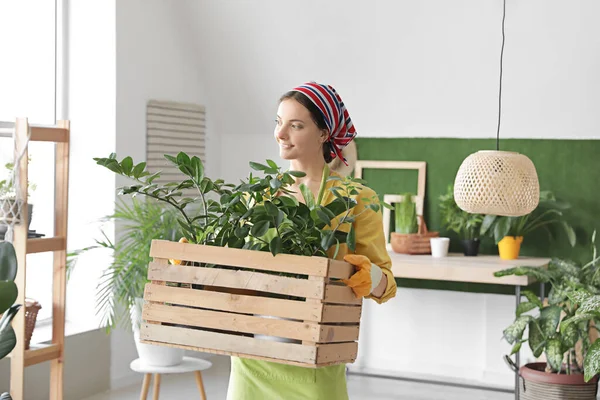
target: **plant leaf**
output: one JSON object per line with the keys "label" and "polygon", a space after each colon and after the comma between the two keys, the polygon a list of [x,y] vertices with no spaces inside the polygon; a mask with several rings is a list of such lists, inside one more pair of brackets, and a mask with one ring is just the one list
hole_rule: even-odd
{"label": "plant leaf", "polygon": [[121,166],[123,170],[124,174],[128,175],[132,175],[131,174],[133,167],[133,162],[132,158],[128,156],[123,159],[121,163]]}
{"label": "plant leaf", "polygon": [[346,241],[349,250],[355,253],[356,247],[356,233],[355,229],[354,224],[351,224],[351,225]]}
{"label": "plant leaf", "polygon": [[497,217],[498,216],[492,215],[486,215],[483,220],[480,230],[481,237],[482,236],[484,236],[488,231],[495,221]]}
{"label": "plant leaf", "polygon": [[579,332],[578,328],[576,324],[569,324],[565,329],[561,329],[561,335],[564,346],[568,348],[573,348],[576,344],[579,339]]}
{"label": "plant leaf", "polygon": [[518,317],[527,312],[539,306],[531,302],[521,302],[518,306],[516,312],[516,316]]}
{"label": "plant leaf", "polygon": [[541,309],[539,321],[541,331],[545,337],[550,337],[556,333],[559,322],[562,309],[558,306],[548,306]]}
{"label": "plant leaf", "polygon": [[264,171],[268,169],[269,169],[269,167],[263,164],[254,162],[250,162],[249,164],[252,169],[259,171]]}
{"label": "plant leaf", "polygon": [[534,267],[528,267],[516,267],[503,270],[495,272],[493,276],[500,277],[512,275],[521,276],[525,275],[530,276],[536,278],[540,282],[550,282],[550,273],[546,270],[542,268]]}
{"label": "plant leaf", "polygon": [[13,305],[17,298],[18,294],[18,289],[14,281],[0,281],[0,314],[4,313],[7,310]]}
{"label": "plant leaf", "polygon": [[521,339],[524,331],[528,324],[532,319],[532,317],[528,315],[522,315],[515,320],[510,326],[503,331],[504,336],[508,343],[512,344],[516,341]]}
{"label": "plant leaf", "polygon": [[596,340],[591,346],[588,350],[584,360],[584,378],[586,382],[595,376],[600,373],[600,340]]}
{"label": "plant leaf", "polygon": [[533,353],[536,358],[540,356],[544,352],[545,339],[538,325],[537,321],[531,320],[529,323],[529,346]]}
{"label": "plant leaf", "polygon": [[12,326],[8,325],[6,329],[0,331],[0,359],[6,357],[14,348],[16,344],[16,336]]}
{"label": "plant leaf", "polygon": [[523,297],[524,296],[531,302],[541,309],[543,306],[542,302],[541,301],[537,295],[531,291],[527,290],[524,290],[522,293]]}
{"label": "plant leaf", "polygon": [[315,208],[315,201],[314,196],[311,190],[303,183],[299,186],[301,192],[305,203],[311,211]]}
{"label": "plant leaf", "polygon": [[511,351],[510,355],[512,355],[518,352],[521,348],[523,342],[521,341],[519,341],[515,343]]}
{"label": "plant leaf", "polygon": [[259,221],[255,223],[251,229],[251,232],[252,236],[257,237],[261,237],[266,234],[269,228],[269,221]]}
{"label": "plant leaf", "polygon": [[275,256],[280,253],[281,253],[282,247],[282,242],[280,237],[278,236],[277,236],[273,238],[269,244],[269,248],[274,257]]}
{"label": "plant leaf", "polygon": [[564,353],[560,339],[550,339],[547,344],[545,353],[546,355],[547,361],[555,372],[560,371],[562,366],[563,357]]}
{"label": "plant leaf", "polygon": [[0,281],[14,281],[16,276],[18,267],[16,253],[13,245],[9,242],[0,242]]}

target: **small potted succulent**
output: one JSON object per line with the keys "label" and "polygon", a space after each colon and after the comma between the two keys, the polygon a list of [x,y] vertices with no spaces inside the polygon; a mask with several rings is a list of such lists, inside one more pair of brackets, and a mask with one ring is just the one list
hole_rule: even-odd
{"label": "small potted succulent", "polygon": [[402,201],[395,204],[395,233],[405,234],[416,233],[418,230],[418,226],[416,209],[416,205],[413,199],[413,193],[405,193]]}
{"label": "small potted succulent", "polygon": [[[19,223],[21,219],[21,212],[19,202],[17,199],[16,188],[14,181],[15,177],[13,163],[6,163],[5,168],[7,172],[7,175],[5,179],[0,180],[0,238],[4,235],[7,229],[7,225]],[[28,225],[32,224],[31,223],[33,208],[33,204],[28,204],[27,213],[28,211]],[[37,187],[35,183],[29,182],[28,187],[28,198],[31,191],[35,191]]]}
{"label": "small potted succulent", "polygon": [[459,208],[454,199],[453,185],[449,185],[447,192],[439,197],[439,204],[443,227],[459,235],[465,256],[477,256],[479,251],[480,239],[480,232],[484,216],[480,214],[471,214]]}

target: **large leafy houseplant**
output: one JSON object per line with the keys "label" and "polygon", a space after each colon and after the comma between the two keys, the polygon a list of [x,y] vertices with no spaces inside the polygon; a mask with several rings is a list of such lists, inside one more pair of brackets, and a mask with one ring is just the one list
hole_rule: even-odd
{"label": "large leafy houseplant", "polygon": [[464,255],[477,255],[478,251],[482,224],[484,217],[482,214],[475,214],[469,213],[459,208],[454,199],[454,194],[453,185],[449,185],[446,193],[439,197],[439,202],[442,224],[445,228],[457,234],[461,240],[464,250]]}
{"label": "large leafy houseplant", "polygon": [[[354,250],[356,242],[353,222],[359,216],[351,213],[357,203],[356,198],[360,193],[363,181],[346,177],[330,176],[326,167],[317,199],[304,185],[299,186],[304,198],[304,204],[291,195],[291,186],[295,181],[294,177],[303,177],[305,173],[297,171],[284,171],[271,160],[264,164],[251,162],[250,167],[264,175],[260,177],[252,174],[238,185],[228,184],[221,180],[212,180],[204,174],[203,164],[198,157],[190,157],[183,151],[174,156],[165,155],[166,159],[176,166],[183,174],[182,180],[162,184],[154,183],[161,173],[147,171],[145,163],[134,164],[130,156],[118,161],[114,153],[107,158],[95,158],[97,163],[122,176],[132,179],[134,184],[122,187],[120,191],[122,195],[144,195],[170,205],[178,215],[177,221],[186,239],[191,243],[265,251],[269,251],[274,255],[281,253],[311,256],[325,256],[332,246],[339,250],[339,244],[346,243],[350,250]],[[332,180],[340,181],[329,189],[334,194],[334,200],[325,206],[321,204],[327,182]],[[375,196],[362,212],[369,210],[380,211]],[[197,197],[183,196],[183,189],[196,189]]]}
{"label": "large leafy houseplant", "polygon": [[[594,247],[592,260],[583,265],[566,260],[552,259],[547,269],[523,266],[503,270],[495,273],[497,277],[512,275],[533,277],[540,282],[552,284],[546,305],[532,292],[524,290],[523,294],[528,300],[517,305],[515,321],[504,330],[504,339],[513,346],[511,355],[519,351],[523,343],[527,342],[535,358],[545,354],[547,361],[546,372],[560,374],[584,374],[586,382],[600,372],[600,341],[591,342],[589,333],[593,329],[598,329],[600,318],[600,259]],[[581,347],[581,356],[577,357],[578,343]]]}
{"label": "large leafy houseplant", "polygon": [[[17,339],[14,331],[11,325],[12,320],[21,308],[21,304],[14,304],[17,298],[18,293],[18,289],[14,281],[17,273],[18,265],[15,249],[11,243],[7,242],[0,242],[0,344],[0,359],[4,358],[14,349]],[[12,397],[7,393],[3,393],[0,398],[8,400]]]}

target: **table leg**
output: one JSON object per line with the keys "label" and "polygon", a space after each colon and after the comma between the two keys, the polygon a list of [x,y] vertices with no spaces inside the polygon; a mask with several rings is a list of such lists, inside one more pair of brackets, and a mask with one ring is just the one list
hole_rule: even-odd
{"label": "table leg", "polygon": [[201,399],[204,400],[206,400],[206,396],[204,387],[202,377],[201,371],[195,371],[195,377],[197,385],[201,395]]}
{"label": "table leg", "polygon": [[151,378],[151,374],[148,373],[144,375],[144,376],[140,398],[140,400],[146,400],[149,390]]}
{"label": "table leg", "polygon": [[161,379],[161,375],[159,374],[155,374],[154,377],[153,396],[153,400],[157,400],[159,399],[160,383]]}
{"label": "table leg", "polygon": [[[515,377],[515,400],[519,400],[520,384],[519,367],[520,369],[520,351],[515,352],[515,362],[516,366]],[[520,303],[521,293],[521,286],[517,285],[515,288],[516,303],[516,307],[518,307]]]}

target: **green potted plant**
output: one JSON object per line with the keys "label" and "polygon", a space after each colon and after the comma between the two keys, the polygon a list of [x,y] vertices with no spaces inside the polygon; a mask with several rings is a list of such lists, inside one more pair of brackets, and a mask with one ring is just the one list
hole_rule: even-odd
{"label": "green potted plant", "polygon": [[[6,177],[5,179],[0,180],[0,236],[4,235],[7,229],[7,226],[1,222],[14,224],[20,222],[21,216],[19,204],[17,201],[16,188],[14,182],[15,176],[13,163],[5,163]],[[28,204],[27,213],[28,211],[28,225],[31,224],[33,204]],[[31,192],[36,190],[37,186],[35,183],[29,182],[28,185],[28,197]],[[28,162],[32,161],[30,157]]]}
{"label": "green potted plant", "polygon": [[[18,289],[14,281],[17,273],[18,265],[15,249],[11,243],[7,242],[0,242],[0,338],[0,359],[4,358],[14,349],[17,339],[14,331],[11,325],[12,320],[21,308],[21,304],[14,304],[17,298],[18,293]],[[0,397],[3,400],[8,400],[12,397],[7,393],[3,393]]]}
{"label": "green potted plant", "polygon": [[465,256],[477,256],[479,251],[481,229],[484,216],[480,214],[471,214],[459,208],[455,201],[454,197],[453,184],[448,186],[447,193],[439,196],[439,202],[442,224],[445,228],[459,235]]}
{"label": "green potted plant", "polygon": [[[582,265],[567,260],[553,259],[547,269],[523,266],[503,270],[495,273],[497,277],[512,275],[535,277],[538,281],[552,284],[547,304],[542,303],[536,295],[528,290],[522,293],[528,299],[518,305],[514,322],[504,330],[504,339],[513,346],[511,355],[519,351],[523,343],[527,342],[535,357],[545,354],[547,362],[526,364],[520,368],[519,372],[523,382],[521,390],[527,393],[528,399],[547,400],[571,398],[595,400],[598,386],[597,375],[600,371],[600,341],[590,341],[590,333],[595,327],[594,322],[600,320],[600,260],[594,248],[592,261]],[[506,361],[516,369],[510,358],[506,356]]]}
{"label": "green potted plant", "polygon": [[405,193],[402,201],[395,204],[395,233],[406,234],[415,233],[418,231],[418,227],[416,205],[413,199],[414,193]]}
{"label": "green potted plant", "polygon": [[553,238],[553,232],[550,227],[556,225],[560,226],[565,233],[571,246],[575,246],[576,242],[576,236],[574,230],[563,218],[563,211],[569,209],[570,205],[565,202],[557,200],[555,196],[549,191],[542,191],[540,194],[540,201],[538,206],[532,213],[522,216],[514,217],[486,215],[483,221],[481,229],[482,235],[486,234],[492,237],[498,246],[501,259],[514,259],[518,258],[521,244],[525,236],[541,228],[547,231],[551,238]]}
{"label": "green potted plant", "polygon": [[184,355],[182,350],[139,343],[139,328],[144,287],[147,282],[147,269],[152,260],[149,255],[151,240],[156,239],[172,240],[182,235],[174,211],[155,201],[133,198],[130,204],[122,200],[118,200],[114,213],[104,218],[103,221],[116,223],[121,227],[118,240],[114,241],[109,240],[106,234],[101,230],[102,239],[96,241],[96,245],[74,251],[68,254],[67,275],[70,276],[77,264],[79,256],[90,251],[109,250],[112,255],[112,261],[104,272],[96,289],[96,308],[101,317],[101,324],[108,334],[118,326],[133,331],[134,339],[139,356],[145,363],[165,366],[178,364]]}

